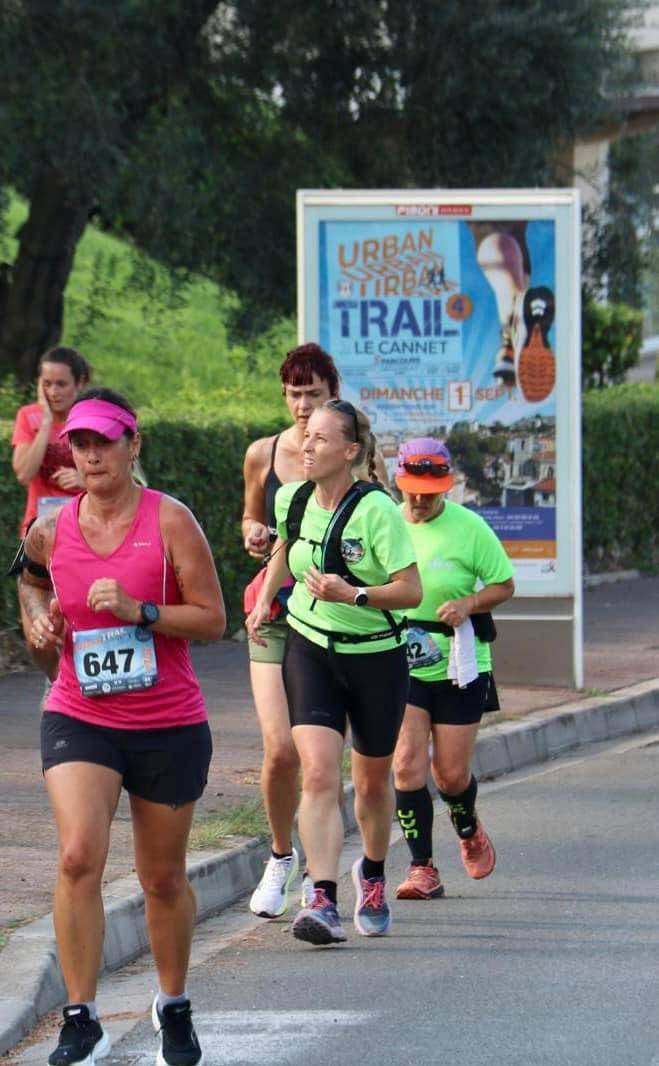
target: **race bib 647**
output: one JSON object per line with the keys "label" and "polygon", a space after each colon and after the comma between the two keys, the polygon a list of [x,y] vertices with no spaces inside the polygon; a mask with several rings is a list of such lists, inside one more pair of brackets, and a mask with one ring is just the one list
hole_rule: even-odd
{"label": "race bib 647", "polygon": [[83,696],[100,696],[140,690],[153,686],[157,680],[157,664],[153,636],[146,627],[130,625],[91,630],[73,631],[73,655],[75,671]]}

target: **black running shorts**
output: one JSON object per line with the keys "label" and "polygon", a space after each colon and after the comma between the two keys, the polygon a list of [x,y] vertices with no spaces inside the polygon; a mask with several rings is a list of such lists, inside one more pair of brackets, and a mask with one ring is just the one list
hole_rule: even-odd
{"label": "black running shorts", "polygon": [[499,701],[492,672],[484,672],[462,689],[449,680],[424,681],[411,677],[408,704],[424,709],[429,713],[432,724],[466,725],[480,722],[483,713],[499,710]]}
{"label": "black running shorts", "polygon": [[334,729],[345,737],[348,720],[351,728],[352,746],[357,753],[370,757],[383,757],[393,754],[405,707],[409,684],[405,645],[381,652],[349,654],[340,653],[321,647],[290,628],[282,666],[291,726],[318,725]]}
{"label": "black running shorts", "polygon": [[197,800],[204,791],[212,752],[212,741],[208,723],[154,730],[137,730],[117,729],[90,724],[62,713],[52,711],[43,713],[41,721],[41,742],[42,764],[44,772],[59,764],[76,761],[98,764],[117,771],[127,792],[150,801],[177,807]]}

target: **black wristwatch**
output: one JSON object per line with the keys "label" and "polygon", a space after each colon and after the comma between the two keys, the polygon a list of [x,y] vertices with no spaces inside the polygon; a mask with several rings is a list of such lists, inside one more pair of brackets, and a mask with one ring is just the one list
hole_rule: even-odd
{"label": "black wristwatch", "polygon": [[155,602],[149,601],[145,601],[140,604],[141,624],[147,627],[153,625],[159,620],[160,614],[159,608]]}
{"label": "black wristwatch", "polygon": [[367,589],[363,587],[360,587],[355,590],[355,593],[353,599],[353,605],[361,607],[368,605],[368,593]]}

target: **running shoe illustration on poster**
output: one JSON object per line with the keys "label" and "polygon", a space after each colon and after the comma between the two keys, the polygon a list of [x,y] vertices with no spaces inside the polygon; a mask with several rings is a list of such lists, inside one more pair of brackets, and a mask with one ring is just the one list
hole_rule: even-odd
{"label": "running shoe illustration on poster", "polygon": [[391,474],[400,442],[414,436],[435,436],[448,442],[457,472],[450,497],[479,511],[496,531],[515,565],[516,575],[544,582],[553,580],[557,561],[556,522],[556,382],[569,330],[565,308],[556,303],[556,223],[551,217],[475,219],[468,208],[446,211],[402,204],[389,219],[329,219],[318,222],[319,341],[334,355],[342,377],[342,395],[362,408],[370,419]]}
{"label": "running shoe illustration on poster", "polygon": [[541,402],[552,392],[555,381],[555,361],[548,337],[554,318],[555,309],[553,292],[545,285],[531,287],[532,264],[526,237],[527,221],[468,222],[477,247],[477,260],[495,296],[500,325],[501,343],[495,358],[493,374],[509,389],[518,384],[526,402]]}

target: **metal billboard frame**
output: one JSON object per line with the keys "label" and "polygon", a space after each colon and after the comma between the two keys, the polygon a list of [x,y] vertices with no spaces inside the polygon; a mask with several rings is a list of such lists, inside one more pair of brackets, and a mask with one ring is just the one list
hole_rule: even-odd
{"label": "metal billboard frame", "polygon": [[552,583],[529,580],[517,581],[517,595],[496,613],[501,640],[497,646],[497,676],[508,682],[569,685],[580,689],[583,685],[581,443],[580,191],[573,188],[557,189],[453,190],[298,190],[296,203],[297,221],[298,342],[321,339],[319,276],[320,262],[319,223],[345,221],[369,223],[399,220],[401,216],[414,219],[529,220],[549,219],[555,223],[556,273],[556,302],[561,308],[560,358],[556,370],[556,579]]}

